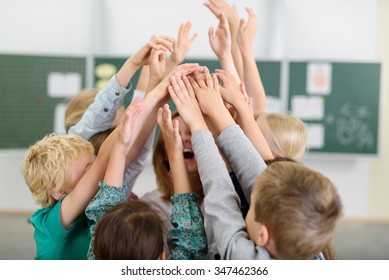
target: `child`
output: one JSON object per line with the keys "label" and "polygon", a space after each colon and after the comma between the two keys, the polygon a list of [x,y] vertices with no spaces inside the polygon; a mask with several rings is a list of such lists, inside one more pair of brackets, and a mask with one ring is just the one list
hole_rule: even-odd
{"label": "child", "polygon": [[[112,153],[109,165],[103,182],[99,183],[101,189],[86,210],[87,216],[97,222],[96,230],[93,234],[94,227],[91,228],[93,238],[90,246],[89,258],[104,259],[125,259],[129,260],[140,259],[165,259],[166,255],[163,249],[163,223],[156,211],[142,201],[130,202],[125,202],[124,187],[120,187],[124,183],[121,176],[124,166],[127,141],[123,136],[128,135],[123,127],[123,133],[120,134],[123,139],[117,146],[124,146],[116,153]],[[178,130],[179,126],[177,121],[172,123],[170,109],[166,103],[162,113],[162,107],[158,112],[158,123],[166,141],[166,146],[171,164],[173,169],[172,176],[174,184],[173,207],[171,218],[172,223],[175,228],[170,232],[171,259],[203,259],[206,254],[207,247],[202,215],[197,202],[197,195],[190,192],[190,187],[183,155],[183,146]],[[105,210],[115,207],[105,214]]]}
{"label": "child", "polygon": [[[266,166],[262,159],[237,125],[224,105],[220,95],[218,82],[216,76],[206,75],[204,80],[185,78],[173,80],[169,92],[180,113],[191,129],[193,140],[193,147],[199,166],[199,170],[205,193],[205,208],[207,215],[207,221],[211,226],[217,239],[218,249],[223,259],[311,259],[320,253],[328,243],[333,235],[335,227],[341,213],[341,202],[336,190],[330,181],[319,173],[292,162],[274,163],[265,170]],[[225,165],[211,134],[208,130],[201,112],[209,118],[218,134],[217,143],[226,156],[244,189],[251,191],[253,187],[249,212],[245,223],[239,210],[239,200],[234,190]],[[280,203],[286,205],[289,211],[288,215],[280,214],[269,220],[267,215],[281,207]],[[283,199],[273,201],[272,194],[262,201],[263,192],[269,192],[268,188],[272,188]],[[289,230],[284,232],[283,226]],[[262,180],[261,173],[265,174]],[[288,242],[284,243],[285,238]]]}
{"label": "child", "polygon": [[[22,173],[27,184],[34,198],[43,208],[38,210],[31,216],[30,221],[34,228],[34,236],[36,243],[36,254],[35,259],[86,259],[90,238],[89,229],[91,225],[84,212],[89,202],[96,194],[98,190],[97,184],[104,174],[108,161],[110,152],[118,132],[114,131],[107,139],[102,146],[95,160],[93,145],[79,136],[64,135],[56,136],[47,136],[29,148],[23,160]],[[138,101],[127,110],[132,110],[140,105]]]}
{"label": "child", "polygon": [[262,132],[272,152],[274,157],[288,157],[296,161],[300,161],[303,157],[306,151],[307,143],[307,134],[304,123],[296,117],[291,115],[285,115],[277,113],[261,113],[256,121],[258,126]]}

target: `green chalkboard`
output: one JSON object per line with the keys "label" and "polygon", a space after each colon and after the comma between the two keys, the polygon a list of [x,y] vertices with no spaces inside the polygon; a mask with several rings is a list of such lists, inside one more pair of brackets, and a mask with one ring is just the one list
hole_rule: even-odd
{"label": "green chalkboard", "polygon": [[[272,96],[280,99],[281,70],[281,61],[262,60],[257,62],[261,77],[267,96]],[[126,60],[126,58],[100,57],[96,57],[94,62],[95,64],[95,85],[98,89],[105,85],[112,76],[114,72],[113,71],[117,72]],[[206,59],[186,59],[183,63],[198,63],[202,66],[207,66],[211,73],[216,69],[220,69],[221,67],[218,60]],[[131,79],[132,87],[129,95],[125,99],[124,104],[128,105],[133,95],[133,91],[136,87],[140,72],[139,70]],[[169,103],[172,109],[175,110],[174,104],[170,101]],[[100,68],[111,69],[106,71],[99,71]]]}
{"label": "green chalkboard", "polygon": [[48,77],[50,73],[78,73],[81,77],[81,88],[85,86],[86,59],[79,57],[32,56],[16,55],[8,55],[4,54],[0,56],[0,94],[1,98],[0,105],[0,149],[24,148],[28,147],[47,134],[53,132],[54,128],[54,120],[55,106],[59,103],[66,102],[64,98],[53,98],[48,95]]}
{"label": "green chalkboard", "polygon": [[288,103],[290,112],[302,118],[307,127],[310,146],[310,152],[345,154],[359,154],[376,155],[378,150],[379,114],[381,63],[357,63],[296,61],[289,63]]}

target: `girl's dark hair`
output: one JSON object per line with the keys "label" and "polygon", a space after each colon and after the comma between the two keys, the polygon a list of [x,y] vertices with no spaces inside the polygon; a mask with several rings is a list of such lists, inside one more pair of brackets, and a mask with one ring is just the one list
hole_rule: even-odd
{"label": "girl's dark hair", "polygon": [[163,236],[163,224],[159,215],[147,204],[141,201],[130,201],[119,205],[108,211],[96,226],[94,244],[94,252],[96,259],[111,260],[154,260],[158,259],[162,252],[164,247]]}

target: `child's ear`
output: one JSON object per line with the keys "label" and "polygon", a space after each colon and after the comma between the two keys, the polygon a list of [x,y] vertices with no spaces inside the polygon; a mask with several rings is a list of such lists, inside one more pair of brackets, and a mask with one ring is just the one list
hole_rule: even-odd
{"label": "child's ear", "polygon": [[59,200],[63,197],[64,194],[65,196],[65,192],[55,191],[57,190],[52,190],[52,195],[54,199],[58,201]]}
{"label": "child's ear", "polygon": [[255,240],[256,245],[264,247],[262,246],[264,246],[268,243],[269,239],[269,231],[266,225],[261,224],[260,227],[259,231],[259,235],[256,241]]}

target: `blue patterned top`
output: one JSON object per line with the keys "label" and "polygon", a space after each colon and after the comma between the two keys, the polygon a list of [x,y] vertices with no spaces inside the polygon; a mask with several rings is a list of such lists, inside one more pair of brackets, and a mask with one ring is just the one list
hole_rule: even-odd
{"label": "blue patterned top", "polygon": [[[173,204],[171,219],[174,228],[169,233],[169,248],[171,252],[170,259],[179,260],[194,260],[205,259],[207,252],[207,244],[203,218],[201,211],[197,202],[198,195],[193,193],[186,193],[182,194],[176,194],[171,197]],[[93,244],[96,225],[102,218],[105,213],[120,204],[126,202],[126,186],[120,187],[109,186],[99,181],[100,190],[89,204],[85,212],[87,217],[91,220],[95,222],[90,228],[91,236],[91,240],[88,253],[88,259],[93,260],[95,259]]]}
{"label": "blue patterned top", "polygon": [[204,222],[201,210],[198,204],[198,195],[194,193],[185,193],[181,194],[176,194],[171,197],[173,204],[171,218],[171,222],[174,228],[169,233],[168,239],[169,249],[171,253],[170,259],[175,260],[204,260],[207,254],[207,240],[204,227]]}

